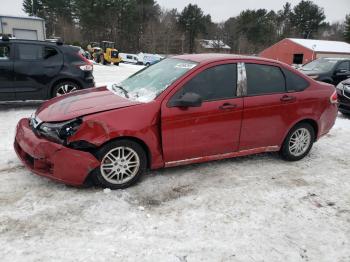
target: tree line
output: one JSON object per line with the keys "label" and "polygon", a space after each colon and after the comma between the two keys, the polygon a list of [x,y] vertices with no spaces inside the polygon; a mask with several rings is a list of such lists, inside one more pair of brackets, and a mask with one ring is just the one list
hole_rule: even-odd
{"label": "tree line", "polygon": [[[210,14],[205,14],[199,6],[190,4],[180,11],[176,9],[162,9],[155,0],[23,0],[23,10],[28,14],[43,18],[46,22],[46,37],[60,37],[66,42],[85,46],[91,42],[114,41],[119,49],[125,52],[145,52],[169,54],[184,53],[192,53],[198,51],[198,39],[210,39],[217,43],[222,41],[230,46],[232,53],[254,54],[282,39],[288,37],[324,39],[346,41],[350,42],[350,15],[346,15],[345,22],[327,23],[323,8],[309,0],[303,0],[294,7],[288,2],[277,12],[265,9],[245,10],[221,23],[213,22]],[[219,52],[222,47],[219,43],[215,49]]]}

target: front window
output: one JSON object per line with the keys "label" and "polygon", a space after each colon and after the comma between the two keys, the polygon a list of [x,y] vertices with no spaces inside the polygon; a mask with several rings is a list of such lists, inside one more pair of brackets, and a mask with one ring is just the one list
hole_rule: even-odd
{"label": "front window", "polygon": [[307,71],[313,71],[328,72],[332,70],[335,65],[338,61],[334,59],[317,59],[307,64],[302,67],[302,70]]}
{"label": "front window", "polygon": [[190,61],[178,59],[166,59],[150,67],[148,67],[140,71],[118,84],[108,86],[108,89],[118,95],[123,96],[132,100],[143,102],[149,102],[153,100],[158,96],[175,81],[197,65],[197,63]]}
{"label": "front window", "polygon": [[337,68],[337,70],[344,70],[349,71],[350,69],[350,63],[346,61],[341,63],[340,63]]}
{"label": "front window", "polygon": [[237,64],[225,64],[223,65],[219,65],[205,70],[197,75],[185,84],[183,88],[175,95],[174,99],[178,99],[186,93],[195,93],[201,96],[204,101],[213,101],[217,100],[234,98],[236,96],[237,82]]}

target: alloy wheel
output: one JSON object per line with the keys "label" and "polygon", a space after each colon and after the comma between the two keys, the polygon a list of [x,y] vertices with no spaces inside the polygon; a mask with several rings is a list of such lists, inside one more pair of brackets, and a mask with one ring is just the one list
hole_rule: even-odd
{"label": "alloy wheel", "polygon": [[101,174],[105,180],[112,184],[123,184],[133,179],[137,174],[139,170],[140,166],[140,159],[136,151],[128,147],[122,146],[113,149],[108,152],[102,159],[100,168]]}
{"label": "alloy wheel", "polygon": [[292,155],[296,157],[298,157],[302,155],[307,151],[310,146],[311,142],[311,135],[308,129],[304,128],[298,128],[291,136],[289,142],[289,150]]}
{"label": "alloy wheel", "polygon": [[56,96],[60,96],[71,93],[72,92],[77,91],[77,87],[75,85],[71,84],[61,84],[63,85],[59,86],[56,92]]}

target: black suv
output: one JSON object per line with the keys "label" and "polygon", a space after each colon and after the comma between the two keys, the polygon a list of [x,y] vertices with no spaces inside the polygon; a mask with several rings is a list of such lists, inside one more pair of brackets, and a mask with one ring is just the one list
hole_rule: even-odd
{"label": "black suv", "polygon": [[92,64],[83,56],[80,48],[61,44],[61,42],[53,43],[43,41],[21,40],[4,38],[0,40],[0,101],[27,100],[44,100],[71,92],[80,89],[92,87],[95,85],[92,72],[93,68]]}
{"label": "black suv", "polygon": [[302,72],[315,80],[337,85],[342,81],[350,77],[350,59],[344,58],[319,58],[305,65],[299,69]]}
{"label": "black suv", "polygon": [[338,84],[336,88],[337,90],[339,105],[339,111],[346,115],[350,116],[350,78]]}

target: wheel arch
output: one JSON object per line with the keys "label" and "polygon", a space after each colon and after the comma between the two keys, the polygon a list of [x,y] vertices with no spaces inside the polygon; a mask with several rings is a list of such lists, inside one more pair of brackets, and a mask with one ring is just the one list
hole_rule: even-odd
{"label": "wheel arch", "polygon": [[141,139],[136,137],[130,136],[120,136],[107,141],[106,141],[97,148],[100,148],[111,142],[115,141],[126,140],[132,141],[138,144],[142,147],[146,154],[147,162],[147,168],[151,168],[152,158],[151,152],[149,146]]}
{"label": "wheel arch", "polygon": [[73,78],[66,77],[64,78],[57,79],[54,81],[53,82],[50,87],[49,94],[48,93],[49,98],[53,98],[53,91],[56,85],[60,84],[59,83],[67,81],[72,82],[78,85],[80,88],[80,90],[83,86],[81,82]]}
{"label": "wheel arch", "polygon": [[311,118],[304,118],[306,119],[302,119],[296,122],[292,125],[290,127],[288,130],[288,132],[286,133],[282,142],[283,143],[287,137],[290,131],[297,125],[302,123],[306,123],[310,124],[313,128],[315,133],[315,138],[314,142],[316,141],[318,137],[319,127],[317,121]]}

